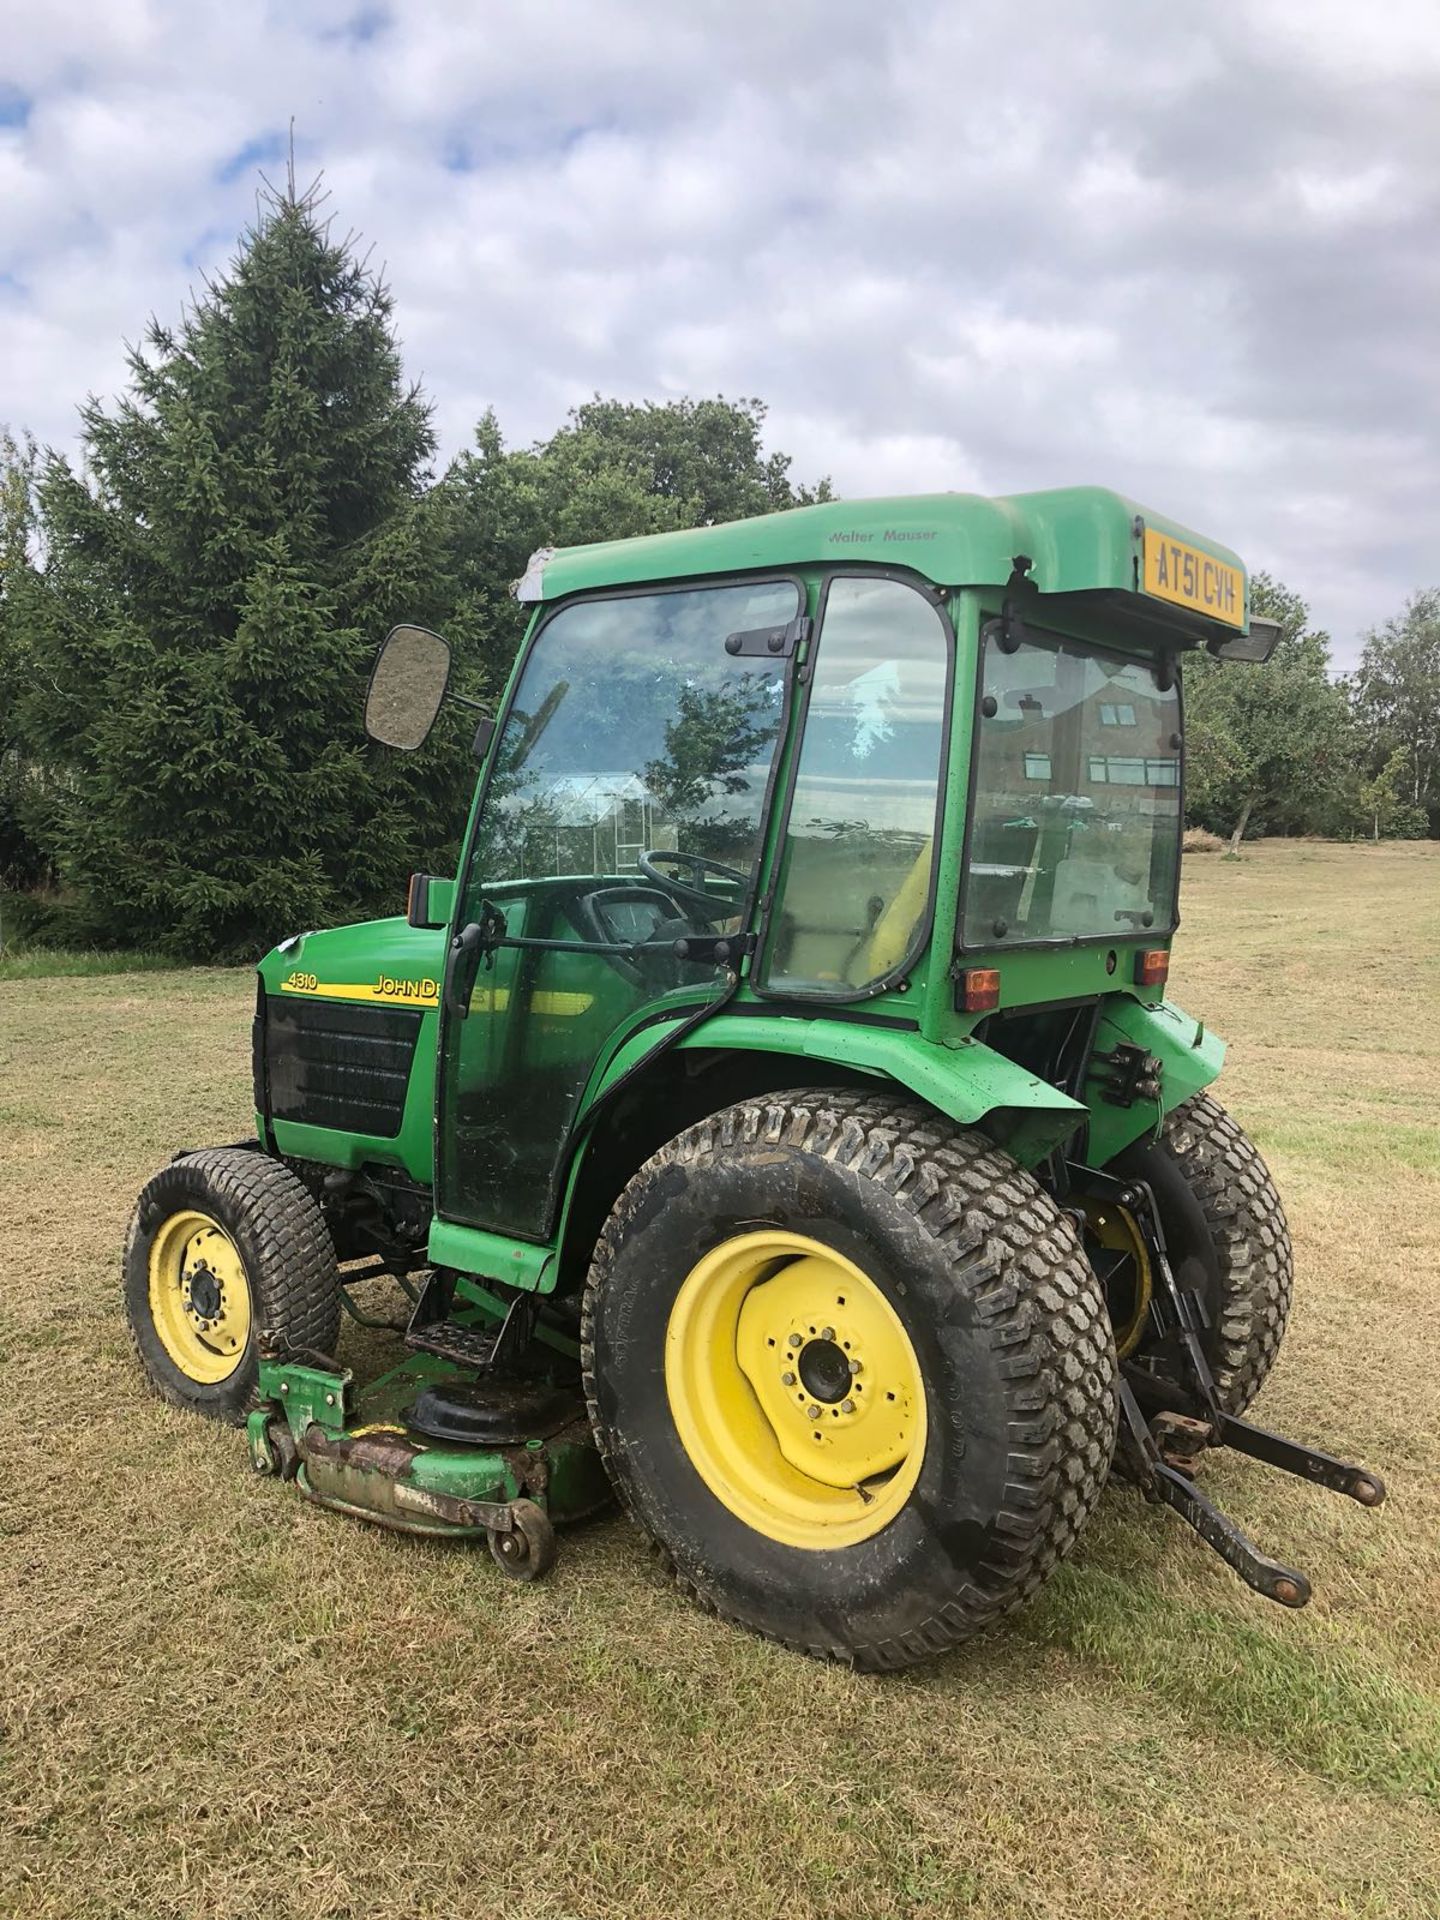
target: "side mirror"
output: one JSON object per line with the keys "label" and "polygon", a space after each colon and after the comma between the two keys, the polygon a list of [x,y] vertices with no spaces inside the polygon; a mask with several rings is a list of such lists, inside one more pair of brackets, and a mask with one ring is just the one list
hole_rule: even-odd
{"label": "side mirror", "polygon": [[365,704],[365,729],[371,738],[381,744],[408,752],[419,748],[430,733],[448,688],[452,660],[448,643],[438,635],[417,626],[400,625],[391,630],[377,654],[372,671]]}
{"label": "side mirror", "polygon": [[418,872],[411,875],[407,904],[407,921],[412,928],[433,930],[446,928],[452,915],[456,882],[453,878],[444,878]]}

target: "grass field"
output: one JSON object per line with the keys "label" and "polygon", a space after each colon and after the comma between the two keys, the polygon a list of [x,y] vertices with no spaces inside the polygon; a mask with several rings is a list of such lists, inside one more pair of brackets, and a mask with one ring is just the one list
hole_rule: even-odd
{"label": "grass field", "polygon": [[118,1305],[117,1254],[134,1191],[176,1146],[232,1139],[247,1131],[250,975],[199,971],[0,981],[0,1915],[249,1917],[606,1916],[1128,1916],[1130,1920],[1353,1915],[1431,1920],[1440,1912],[1440,1147],[1440,847],[1263,844],[1242,861],[1190,860],[1175,995],[1233,1042],[1221,1091],[1269,1157],[1290,1211],[1299,1274],[1293,1326],[1260,1417],[1379,1469],[1392,1501],[1376,1515],[1235,1458],[1215,1462],[1208,1480],[1243,1525],[1315,1579],[1313,1606],[1293,1616],[1254,1598],[1173,1519],[1112,1488],[1074,1558],[1031,1610],[947,1660],[898,1679],[866,1678],[804,1662],[699,1616],[662,1584],[618,1518],[569,1535],[552,1579],[531,1589],[501,1579],[484,1553],[399,1539],[322,1513],[248,1471],[243,1436],[170,1412],[148,1397],[130,1358]]}

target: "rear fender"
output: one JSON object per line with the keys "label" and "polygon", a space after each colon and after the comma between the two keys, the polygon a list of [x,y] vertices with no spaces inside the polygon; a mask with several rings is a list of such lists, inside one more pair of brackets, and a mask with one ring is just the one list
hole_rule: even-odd
{"label": "rear fender", "polygon": [[[803,1085],[806,1061],[821,1061],[898,1084],[962,1125],[981,1124],[1025,1164],[1033,1166],[1073,1133],[1086,1117],[1086,1107],[978,1041],[968,1039],[946,1046],[923,1040],[917,1032],[823,1018],[798,1018],[766,1014],[754,1017],[720,1013],[677,1042],[677,1049],[752,1051],[792,1057],[799,1086]],[[636,1035],[613,1058],[593,1096],[598,1098],[658,1044],[653,1028]]]}

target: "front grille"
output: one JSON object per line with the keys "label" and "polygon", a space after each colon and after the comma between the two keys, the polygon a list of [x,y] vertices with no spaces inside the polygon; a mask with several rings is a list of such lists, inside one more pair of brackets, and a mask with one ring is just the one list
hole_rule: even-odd
{"label": "front grille", "polygon": [[257,1106],[271,1118],[384,1138],[399,1134],[422,1013],[418,1010],[380,1006],[374,1007],[273,995],[266,998],[263,1019],[263,1064],[257,1048]]}

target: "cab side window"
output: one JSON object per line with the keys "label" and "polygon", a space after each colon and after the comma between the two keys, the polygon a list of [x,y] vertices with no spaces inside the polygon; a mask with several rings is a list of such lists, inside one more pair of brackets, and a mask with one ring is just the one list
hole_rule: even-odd
{"label": "cab side window", "polygon": [[930,895],[945,724],[949,653],[947,625],[935,605],[912,586],[888,578],[842,577],[831,580],[826,597],[762,980],[768,990],[849,998],[901,967],[923,931]]}

